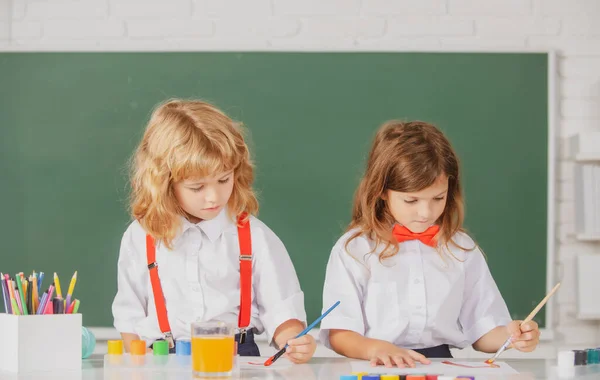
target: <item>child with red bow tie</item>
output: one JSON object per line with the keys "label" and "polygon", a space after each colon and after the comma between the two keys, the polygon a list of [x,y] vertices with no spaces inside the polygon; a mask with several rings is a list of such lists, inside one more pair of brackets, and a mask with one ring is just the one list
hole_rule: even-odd
{"label": "child with red bow tie", "polygon": [[328,263],[323,294],[324,306],[340,300],[340,305],[321,324],[320,339],[326,346],[347,357],[370,360],[372,365],[415,367],[415,361],[428,364],[431,357],[451,357],[450,347],[464,348],[469,345],[482,352],[495,353],[509,337],[513,337],[512,348],[526,352],[534,350],[539,340],[539,331],[536,322],[512,321],[506,305],[491,275],[482,252],[462,228],[464,211],[457,157],[447,138],[434,126],[426,123],[390,121],[382,126],[375,137],[369,156],[365,173],[355,195],[352,218],[348,231],[335,244]]}

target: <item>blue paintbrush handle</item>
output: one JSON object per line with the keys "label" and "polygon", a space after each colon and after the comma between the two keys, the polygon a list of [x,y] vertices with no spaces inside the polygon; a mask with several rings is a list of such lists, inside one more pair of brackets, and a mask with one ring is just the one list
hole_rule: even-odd
{"label": "blue paintbrush handle", "polygon": [[[326,316],[336,307],[341,303],[338,301],[332,306],[312,323],[296,336],[295,339],[305,335],[318,323]],[[272,357],[265,362],[265,366],[269,366],[285,353],[288,346],[287,342],[286,345],[282,348]]]}
{"label": "blue paintbrush handle", "polygon": [[[338,301],[333,305],[319,317],[312,323],[296,336],[295,338],[298,338],[305,335],[313,328],[326,316],[336,307],[340,304],[340,301]],[[282,350],[288,347],[287,343]]]}

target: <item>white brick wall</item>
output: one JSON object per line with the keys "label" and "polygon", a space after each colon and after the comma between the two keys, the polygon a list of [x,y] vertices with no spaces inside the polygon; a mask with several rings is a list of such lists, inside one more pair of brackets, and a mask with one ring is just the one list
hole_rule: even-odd
{"label": "white brick wall", "polygon": [[0,2],[0,41],[8,41],[11,37],[11,4],[8,2]]}
{"label": "white brick wall", "polygon": [[558,132],[561,138],[558,154],[556,206],[557,214],[557,275],[564,287],[556,299],[557,339],[565,345],[600,344],[600,323],[593,321],[580,321],[575,318],[575,256],[579,253],[600,252],[598,243],[579,243],[574,236],[574,214],[573,163],[568,157],[565,139],[575,133],[600,129],[600,0],[159,0],[0,0],[0,50],[171,50],[175,49],[224,50],[330,49],[335,50],[439,50],[554,49],[559,55],[558,75],[559,79]]}
{"label": "white brick wall", "polygon": [[473,17],[488,16],[528,16],[532,14],[533,4],[533,0],[487,0],[483,1],[479,0],[448,0],[448,10],[450,14],[457,15],[472,15]]}

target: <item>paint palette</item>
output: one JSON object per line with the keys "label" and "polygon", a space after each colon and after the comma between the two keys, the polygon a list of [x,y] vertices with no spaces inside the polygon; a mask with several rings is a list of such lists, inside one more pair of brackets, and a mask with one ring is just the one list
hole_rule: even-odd
{"label": "paint palette", "polygon": [[377,374],[359,373],[355,373],[350,375],[344,375],[340,376],[340,380],[475,380],[475,376],[449,376],[433,374]]}
{"label": "paint palette", "polygon": [[580,350],[562,351],[558,353],[557,362],[557,366],[551,368],[551,371],[557,374],[560,379],[595,379],[600,378],[600,348],[588,348],[590,349]]}
{"label": "paint palette", "polygon": [[187,373],[191,373],[191,356],[175,355],[154,355],[151,353],[144,355],[132,355],[128,354],[116,355],[112,355],[106,354],[104,357],[104,366],[105,370],[136,370],[140,369],[157,370],[182,370]]}
{"label": "paint palette", "polygon": [[494,366],[484,365],[482,361],[473,362],[455,361],[451,362],[432,359],[430,364],[426,364],[416,363],[415,368],[403,368],[378,366],[374,367],[370,365],[369,361],[351,361],[351,370],[353,374],[361,373],[363,374],[367,373],[372,375],[376,374],[380,374],[380,379],[387,380],[387,378],[382,376],[400,376],[396,380],[400,380],[404,377],[409,380],[413,377],[418,376],[414,379],[420,379],[425,376],[424,380],[469,379],[477,377],[482,379],[514,375],[519,373],[505,362],[496,362]]}

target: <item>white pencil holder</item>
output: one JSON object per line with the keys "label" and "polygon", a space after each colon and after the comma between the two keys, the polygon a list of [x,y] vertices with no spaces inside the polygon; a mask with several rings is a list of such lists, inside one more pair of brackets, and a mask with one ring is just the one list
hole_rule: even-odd
{"label": "white pencil holder", "polygon": [[82,339],[82,318],[80,314],[34,315],[20,316],[9,314],[0,314],[0,335],[2,339],[0,346],[0,371],[16,373],[25,373],[53,371],[81,371]]}

